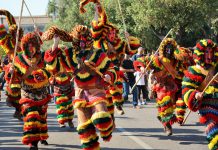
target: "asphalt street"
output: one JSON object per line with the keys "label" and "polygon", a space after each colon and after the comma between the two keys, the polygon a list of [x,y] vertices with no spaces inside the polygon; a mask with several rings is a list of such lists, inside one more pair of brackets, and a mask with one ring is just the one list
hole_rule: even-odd
{"label": "asphalt street", "polygon": [[[124,106],[125,114],[121,116],[116,113],[116,128],[113,134],[113,138],[110,142],[106,143],[100,140],[102,150],[146,150],[144,149],[156,150],[207,150],[206,136],[204,132],[204,127],[198,123],[198,114],[192,112],[187,120],[185,126],[180,126],[177,124],[173,125],[173,136],[166,136],[163,131],[163,127],[156,118],[157,110],[155,106],[155,102],[151,101],[140,109],[136,109],[132,108],[131,102],[127,102]],[[5,92],[2,92],[2,99],[0,102],[0,150],[27,150],[28,146],[21,144],[22,131],[22,127],[23,123],[14,118],[13,119],[14,108],[6,107],[5,98]],[[48,141],[49,145],[46,146],[39,144],[39,150],[80,150],[80,141],[77,134],[76,129],[71,129],[68,127],[64,128],[60,128],[57,122],[55,106],[53,102],[49,103],[48,116],[48,121],[49,137]],[[77,126],[77,117],[75,112],[74,125]]]}

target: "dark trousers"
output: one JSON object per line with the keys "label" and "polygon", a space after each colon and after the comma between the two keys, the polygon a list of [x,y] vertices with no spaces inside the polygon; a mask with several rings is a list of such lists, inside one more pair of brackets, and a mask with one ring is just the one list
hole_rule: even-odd
{"label": "dark trousers", "polygon": [[140,99],[141,95],[142,92],[143,99],[145,99],[143,100],[148,99],[148,92],[145,85],[137,85],[138,93],[138,99]]}

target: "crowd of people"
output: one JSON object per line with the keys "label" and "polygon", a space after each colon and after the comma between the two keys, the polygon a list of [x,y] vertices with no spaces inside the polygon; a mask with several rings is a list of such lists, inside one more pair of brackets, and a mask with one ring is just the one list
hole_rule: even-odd
{"label": "crowd of people", "polygon": [[[85,13],[84,7],[90,2],[95,2],[95,14],[94,18],[91,22],[91,29],[83,25],[77,25],[73,27],[71,33],[53,26],[44,32],[39,32],[37,28],[32,32],[23,34],[22,28],[18,29],[14,17],[6,10],[0,10],[0,14],[6,16],[9,28],[7,31],[4,25],[0,25],[0,45],[4,50],[7,56],[3,62],[1,78],[1,87],[4,86],[4,79],[7,83],[6,92],[8,106],[16,108],[13,116],[24,122],[23,129],[23,136],[22,140],[23,144],[29,145],[30,150],[37,150],[39,141],[44,145],[48,145],[47,138],[48,140],[47,113],[48,105],[52,97],[55,101],[57,116],[57,121],[62,129],[67,122],[69,127],[74,128],[73,119],[75,109],[78,116],[78,124],[77,129],[83,150],[100,150],[99,135],[105,142],[109,142],[112,137],[112,132],[116,128],[115,124],[114,109],[121,115],[125,113],[122,107],[124,102],[129,100],[128,94],[133,94],[132,102],[133,108],[140,108],[140,105],[146,105],[148,101],[155,99],[158,113],[157,118],[163,126],[166,135],[169,136],[173,134],[172,126],[175,123],[183,124],[187,106],[191,111],[199,111],[200,116],[200,122],[206,125],[206,131],[209,150],[218,150],[218,91],[217,78],[218,48],[215,42],[209,39],[203,39],[198,41],[193,51],[181,46],[173,38],[164,38],[161,43],[157,51],[153,54],[148,54],[141,45],[139,39],[126,33],[126,41],[120,37],[118,28],[109,21],[104,8],[99,1],[82,0],[80,7],[81,13]],[[41,47],[44,41],[48,41],[53,39],[53,45],[43,53]],[[68,47],[60,44],[60,41],[70,42],[72,46]],[[53,87],[53,93],[50,92],[49,86]],[[100,135],[97,134],[96,130],[100,131]],[[16,45],[16,38],[19,40]]]}

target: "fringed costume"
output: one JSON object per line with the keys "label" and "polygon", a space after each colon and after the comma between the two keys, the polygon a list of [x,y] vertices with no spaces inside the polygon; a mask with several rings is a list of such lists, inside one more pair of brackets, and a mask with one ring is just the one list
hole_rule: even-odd
{"label": "fringed costume", "polygon": [[[218,91],[218,79],[213,80],[211,84],[206,88],[206,84],[207,85],[211,80],[213,76],[217,73],[218,69],[217,65],[218,63],[218,48],[216,44],[212,40],[208,39],[204,39],[197,43],[196,47],[194,51],[194,55],[193,55],[196,65],[189,67],[185,73],[185,77],[183,79],[182,86],[182,90],[183,98],[185,102],[190,110],[195,111],[199,110],[200,116],[200,123],[205,124],[207,129],[205,129],[207,136],[208,146],[210,150],[217,150],[218,148]],[[196,97],[198,93],[203,94],[201,99],[197,99]],[[204,93],[202,93],[205,87],[206,89]]]}
{"label": "fringed costume", "polygon": [[[115,83],[116,87],[117,88],[111,87],[108,89],[106,89],[106,94],[107,92],[109,102],[113,102],[114,106],[116,106],[118,113],[123,114],[124,112],[121,107],[124,101],[124,100],[122,96],[123,91],[122,84],[122,79],[119,75],[119,68],[123,60],[124,56],[124,54],[131,54],[131,55],[137,52],[137,48],[141,45],[138,39],[132,36],[128,37],[130,48],[128,46],[127,42],[123,41],[119,36],[119,30],[112,24],[108,21],[107,16],[103,7],[99,2],[95,2],[97,3],[97,8],[95,17],[91,24],[92,26],[91,33],[92,31],[92,36],[94,40],[94,48],[97,49],[101,49],[105,52],[116,67],[118,78],[117,82]],[[110,111],[112,115],[113,113],[113,108],[111,103],[109,103],[108,108]],[[115,36],[112,40],[108,37],[111,36]],[[116,35],[111,35],[114,34]]]}
{"label": "fringed costume", "polygon": [[155,82],[153,86],[153,91],[155,92],[158,111],[158,117],[157,117],[163,125],[167,135],[171,135],[172,133],[172,124],[177,121],[176,117],[174,113],[174,100],[175,95],[179,88],[176,83],[175,79],[178,75],[177,71],[173,68],[177,68],[179,64],[177,62],[174,57],[175,50],[177,46],[177,45],[176,41],[170,38],[167,38],[161,43],[159,51],[159,56],[155,55],[150,56],[146,56],[139,58],[134,62],[134,66],[136,70],[141,71],[140,69],[141,67],[145,68],[146,65],[151,61],[150,66],[149,64],[148,69],[150,69],[154,70],[153,73],[154,79],[155,77]]}
{"label": "fringed costume", "polygon": [[[14,17],[6,10],[0,9],[0,15],[2,15],[6,16],[7,24],[8,22],[9,32],[7,32],[5,27],[2,23],[0,26],[0,45],[6,54],[9,58],[10,63],[11,62],[14,56],[14,51],[16,42],[16,38],[17,26]],[[21,119],[20,110],[20,106],[19,101],[21,92],[20,91],[18,87],[17,90],[13,90],[13,92],[7,85],[6,89],[6,93],[7,97],[6,102],[7,100],[7,105],[11,107],[14,107],[15,109],[14,117],[19,119],[20,121]],[[18,45],[17,50],[17,54],[21,52],[20,43],[20,41],[23,35],[23,31],[21,28],[19,31]],[[10,65],[11,67],[11,63],[8,64],[8,65],[3,68],[5,72],[5,78],[7,82],[8,84],[9,82],[8,76]]]}
{"label": "fringed costume", "polygon": [[53,74],[53,75],[50,79],[50,84],[54,86],[54,95],[56,107],[56,110],[58,122],[60,125],[60,127],[65,127],[65,123],[68,123],[69,127],[73,128],[74,126],[72,122],[74,114],[73,106],[72,101],[72,97],[74,93],[73,88],[71,83],[72,75],[69,73],[65,71],[64,67],[56,66],[52,65],[48,62],[46,69],[47,70]]}
{"label": "fringed costume", "polygon": [[[100,132],[100,135],[104,141],[109,141],[112,135],[113,125],[113,121],[111,116],[108,112],[106,108],[107,101],[104,86],[108,86],[102,78],[102,77],[106,76],[110,76],[112,84],[117,78],[115,70],[111,66],[112,64],[106,54],[99,49],[92,49],[93,45],[91,34],[89,30],[86,26],[78,25],[77,24],[69,35],[73,38],[72,39],[73,48],[65,48],[64,50],[60,50],[54,42],[53,49],[46,51],[46,61],[52,68],[63,67],[68,71],[72,73],[74,77],[75,97],[74,102],[73,100],[74,107],[77,111],[79,122],[77,129],[78,133],[80,136],[82,147],[85,150],[91,149],[94,150],[100,149],[98,141],[98,136],[95,131],[96,127]],[[63,40],[67,37],[59,37]],[[89,65],[92,65],[91,69]],[[49,34],[46,35],[49,36]]]}
{"label": "fringed costume", "polygon": [[48,102],[50,101],[51,97],[49,94],[47,87],[49,83],[49,79],[50,75],[44,68],[45,67],[44,62],[44,58],[43,60],[44,54],[40,50],[40,44],[39,37],[34,33],[29,33],[23,37],[21,41],[21,47],[23,52],[17,55],[15,59],[13,72],[11,75],[11,81],[9,85],[10,89],[15,91],[19,88],[21,88],[21,98],[19,102],[21,106],[22,113],[24,122],[24,126],[23,129],[24,131],[22,140],[23,144],[30,145],[30,149],[38,149],[37,146],[38,142],[40,141],[45,144],[47,144],[46,139],[48,138],[47,129],[47,112]]}
{"label": "fringed costume", "polygon": [[174,55],[177,61],[177,65],[175,69],[178,71],[178,75],[175,77],[175,81],[177,85],[178,89],[178,91],[176,93],[174,98],[175,102],[176,110],[175,108],[176,113],[177,121],[180,125],[182,125],[184,118],[186,110],[186,105],[182,98],[182,79],[184,76],[184,71],[188,69],[188,67],[195,64],[190,50],[187,48],[177,46],[177,48],[174,53]]}
{"label": "fringed costume", "polygon": [[[7,55],[9,55],[10,60],[12,60],[14,54],[14,50],[16,41],[16,37],[17,27],[14,17],[6,10],[0,9],[0,15],[5,15],[6,17],[7,22],[9,27],[9,32],[7,32],[5,27],[2,23],[0,26],[0,45],[3,49]],[[20,41],[23,35],[23,31],[20,27],[19,34],[19,41],[18,39],[19,44],[17,45],[20,45]],[[18,53],[22,51],[21,50],[20,46],[18,46],[17,51]]]}

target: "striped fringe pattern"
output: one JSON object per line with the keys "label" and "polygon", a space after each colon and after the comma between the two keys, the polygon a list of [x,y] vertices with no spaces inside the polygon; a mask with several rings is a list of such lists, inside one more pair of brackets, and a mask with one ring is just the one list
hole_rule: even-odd
{"label": "striped fringe pattern", "polygon": [[86,122],[78,125],[77,130],[80,137],[81,142],[82,146],[82,149],[85,150],[100,150],[98,139],[94,125],[93,125],[91,120],[89,120]]}
{"label": "striped fringe pattern", "polygon": [[205,98],[203,102],[202,103],[201,108],[199,110],[200,115],[201,115],[200,119],[200,123],[205,124],[206,124],[206,131],[205,129],[207,136],[208,146],[210,150],[217,150],[218,148],[218,105],[217,98],[215,98],[217,94],[218,93],[211,93],[211,95],[208,94],[208,95],[204,97],[215,97],[213,98]]}
{"label": "striped fringe pattern", "polygon": [[6,91],[7,98],[6,101],[8,106],[10,107],[14,107],[18,110],[20,110],[21,106],[19,103],[19,101],[21,97],[21,91],[20,90],[16,92],[11,90],[11,89],[7,84]]}
{"label": "striped fringe pattern", "polygon": [[108,100],[107,109],[108,111],[111,115],[114,114],[114,107],[112,99],[112,95],[110,94],[110,90],[106,90],[106,99]]}
{"label": "striped fringe pattern", "polygon": [[218,148],[218,124],[214,122],[209,122],[211,123],[208,123],[206,128],[207,140],[209,144],[208,143],[208,148],[211,150],[217,150]]}
{"label": "striped fringe pattern", "polygon": [[186,110],[186,105],[184,101],[180,98],[176,101],[176,115],[177,121],[179,124],[183,124],[181,123],[183,122]]}
{"label": "striped fringe pattern", "polygon": [[160,121],[161,121],[164,127],[168,124],[172,125],[172,124],[176,122],[176,117],[174,113],[174,110],[173,105],[171,99],[171,97],[169,96],[164,95],[162,99],[157,99],[157,100],[158,116],[160,117]]}
{"label": "striped fringe pattern", "polygon": [[92,115],[91,119],[96,128],[100,131],[100,135],[104,141],[110,141],[110,140],[112,136],[113,127],[114,127],[113,121],[110,114],[108,112],[100,111],[102,112],[97,112]]}
{"label": "striped fringe pattern", "polygon": [[112,96],[112,100],[114,105],[116,106],[120,106],[123,105],[124,101],[123,96],[122,98],[123,88],[122,83],[118,78],[118,80],[116,83],[115,81],[116,89],[114,87],[110,88],[110,92]]}
{"label": "striped fringe pattern", "polygon": [[47,124],[46,120],[47,116],[47,105],[41,106],[27,105],[23,105],[22,107],[22,111],[24,118],[24,125],[23,129],[24,131],[22,140],[23,144],[27,144],[26,145],[30,144],[35,141],[46,140],[48,137],[47,130]]}
{"label": "striped fringe pattern", "polygon": [[60,95],[62,96],[57,96],[55,97],[56,107],[57,118],[59,123],[62,124],[66,123],[64,122],[69,122],[73,120],[74,114],[73,106],[71,97],[70,100],[67,96],[63,95]]}

